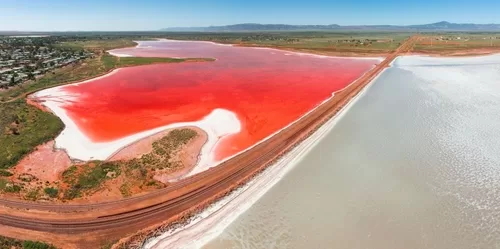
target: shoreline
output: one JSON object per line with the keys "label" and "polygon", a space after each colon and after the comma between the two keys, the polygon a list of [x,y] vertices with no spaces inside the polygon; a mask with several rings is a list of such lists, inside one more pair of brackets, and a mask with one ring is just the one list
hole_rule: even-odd
{"label": "shoreline", "polygon": [[[241,130],[241,123],[236,114],[227,110],[218,108],[213,110],[203,118],[197,121],[187,122],[180,122],[162,126],[140,132],[108,142],[94,142],[81,131],[74,121],[68,116],[66,111],[59,104],[64,101],[70,101],[78,96],[69,96],[62,90],[57,88],[49,89],[37,92],[35,98],[43,98],[42,94],[49,97],[48,99],[37,103],[40,103],[61,119],[65,126],[62,132],[55,138],[56,146],[59,149],[65,150],[72,160],[79,160],[83,161],[96,160],[107,160],[118,151],[131,144],[147,137],[151,136],[168,129],[174,129],[187,126],[194,126],[204,131],[208,136],[208,141],[202,148],[200,161],[204,165],[198,165],[195,169],[199,166],[206,167],[210,167],[217,163],[214,159],[214,150],[216,146],[224,137],[237,133]],[[58,96],[64,96],[64,100],[57,99]],[[78,84],[82,84],[88,82],[86,81]]]}

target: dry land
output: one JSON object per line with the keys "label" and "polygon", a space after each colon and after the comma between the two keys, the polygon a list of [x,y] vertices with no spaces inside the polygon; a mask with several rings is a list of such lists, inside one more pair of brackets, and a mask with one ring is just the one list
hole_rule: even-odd
{"label": "dry land", "polygon": [[432,34],[423,34],[415,45],[412,51],[413,53],[422,54],[427,54],[439,56],[466,56],[481,55],[495,53],[500,53],[500,33],[445,33],[441,34],[437,33]]}
{"label": "dry land", "polygon": [[195,127],[188,127],[164,131],[136,142],[124,148],[106,161],[72,162],[65,152],[54,148],[53,141],[38,146],[34,152],[23,158],[17,166],[8,171],[3,170],[3,176],[0,180],[0,189],[2,198],[16,199],[20,198],[25,200],[34,201],[66,202],[71,201],[79,203],[85,203],[115,200],[141,193],[145,193],[168,185],[170,180],[188,173],[196,164],[198,160],[198,155],[208,136],[201,130]]}
{"label": "dry land", "polygon": [[272,32],[250,33],[239,32],[237,33],[176,33],[163,36],[164,38],[183,40],[197,40],[210,41],[227,44],[236,44],[240,46],[265,47],[327,55],[346,56],[375,56],[386,55],[390,53],[400,46],[402,42],[410,36],[410,33],[382,32]]}

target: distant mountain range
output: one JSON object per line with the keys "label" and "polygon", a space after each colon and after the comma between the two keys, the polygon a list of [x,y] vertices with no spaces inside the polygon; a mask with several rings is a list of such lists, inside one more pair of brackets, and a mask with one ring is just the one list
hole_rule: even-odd
{"label": "distant mountain range", "polygon": [[348,30],[359,30],[402,31],[500,31],[500,24],[492,24],[452,23],[444,21],[435,23],[419,25],[409,25],[405,26],[391,25],[363,25],[341,26],[336,24],[324,25],[298,25],[276,24],[265,24],[249,23],[221,26],[197,27],[174,27],[161,29],[161,31],[183,31],[216,32],[232,32],[255,31],[325,31]]}

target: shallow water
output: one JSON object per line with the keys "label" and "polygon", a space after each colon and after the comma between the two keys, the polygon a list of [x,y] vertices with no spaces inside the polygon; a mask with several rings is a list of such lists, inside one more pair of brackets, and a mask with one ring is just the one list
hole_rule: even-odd
{"label": "shallow water", "polygon": [[397,60],[394,67],[387,70],[312,151],[308,154],[280,181],[205,248],[437,248],[500,248],[500,58],[495,56],[479,58],[435,60],[423,57],[404,57]]}

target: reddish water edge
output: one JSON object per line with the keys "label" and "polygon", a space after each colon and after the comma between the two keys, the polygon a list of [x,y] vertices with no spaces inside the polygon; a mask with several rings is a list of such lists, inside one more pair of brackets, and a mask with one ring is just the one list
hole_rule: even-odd
{"label": "reddish water edge", "polygon": [[143,131],[173,123],[199,120],[217,108],[229,109],[238,116],[242,126],[241,132],[223,140],[216,149],[215,160],[221,160],[245,149],[289,124],[331,96],[333,92],[342,89],[375,65],[380,61],[372,59],[327,58],[275,50],[226,46],[203,42],[149,41],[140,43],[140,47],[114,50],[115,53],[146,57],[206,57],[217,58],[215,62],[160,64],[121,69],[112,75],[82,84],[65,86],[64,90],[79,96],[77,101],[67,103],[63,107],[82,132],[95,142],[103,142],[110,141]]}

